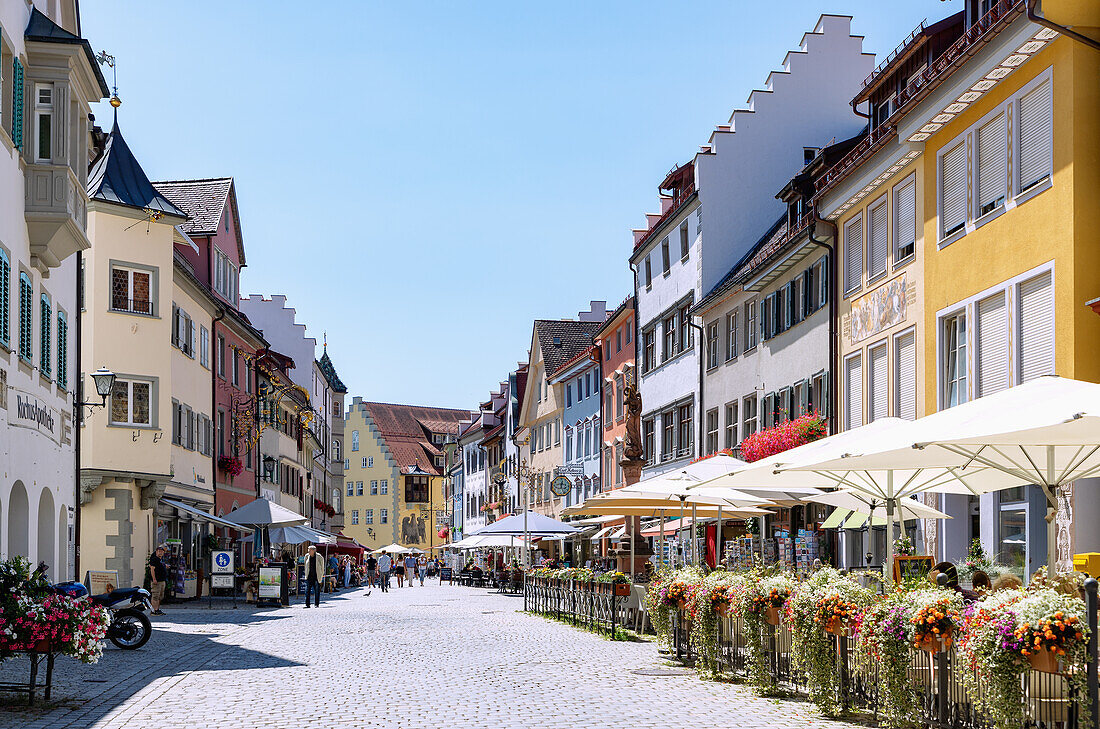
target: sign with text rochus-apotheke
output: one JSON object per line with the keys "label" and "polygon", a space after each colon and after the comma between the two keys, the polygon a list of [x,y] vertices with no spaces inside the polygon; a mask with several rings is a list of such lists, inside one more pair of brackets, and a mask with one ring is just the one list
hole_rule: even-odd
{"label": "sign with text rochus-apotheke", "polygon": [[14,395],[14,403],[9,398],[9,425],[29,429],[35,430],[45,435],[55,442],[59,441],[60,412],[41,401],[37,396],[18,388],[11,388]]}

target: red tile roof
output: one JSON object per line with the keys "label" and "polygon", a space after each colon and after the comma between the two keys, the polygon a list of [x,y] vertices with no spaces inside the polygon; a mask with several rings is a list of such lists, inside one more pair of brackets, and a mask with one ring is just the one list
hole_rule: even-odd
{"label": "red tile roof", "polygon": [[442,468],[435,465],[435,456],[441,453],[430,441],[430,432],[451,435],[457,434],[461,422],[469,420],[477,415],[465,410],[371,402],[360,403],[378,428],[386,444],[403,472],[415,466],[433,475],[442,475]]}

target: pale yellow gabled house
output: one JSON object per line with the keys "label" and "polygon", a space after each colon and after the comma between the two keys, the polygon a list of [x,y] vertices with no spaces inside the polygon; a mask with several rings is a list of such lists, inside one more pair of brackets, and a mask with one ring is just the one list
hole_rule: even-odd
{"label": "pale yellow gabled house", "polygon": [[120,586],[142,583],[147,557],[155,544],[170,543],[176,572],[170,579],[170,592],[182,597],[196,595],[214,499],[209,330],[217,308],[207,291],[173,249],[187,237],[177,229],[187,216],[153,188],[122,136],[116,123],[89,175],[89,236],[94,246],[84,257],[81,352],[85,374],[104,366],[117,376],[104,408],[84,408],[80,473],[81,569],[115,571]]}

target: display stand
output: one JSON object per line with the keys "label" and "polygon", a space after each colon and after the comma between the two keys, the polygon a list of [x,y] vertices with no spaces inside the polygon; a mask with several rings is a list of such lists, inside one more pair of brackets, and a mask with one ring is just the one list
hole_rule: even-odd
{"label": "display stand", "polygon": [[[39,688],[44,690],[44,699],[48,702],[51,698],[52,683],[55,655],[54,651],[41,651],[34,650],[22,652],[30,657],[30,664],[29,679],[26,683],[20,682],[0,682],[0,692],[27,693],[29,702],[32,706],[35,700],[35,696]],[[39,663],[45,658],[46,670],[44,680],[41,684],[38,680]]]}

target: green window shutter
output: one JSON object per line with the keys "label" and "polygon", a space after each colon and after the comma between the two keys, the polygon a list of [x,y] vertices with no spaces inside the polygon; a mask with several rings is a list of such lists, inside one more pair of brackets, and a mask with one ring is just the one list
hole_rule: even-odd
{"label": "green window shutter", "polygon": [[59,311],[57,315],[57,360],[56,381],[59,388],[63,390],[67,390],[67,321],[64,312]]}
{"label": "green window shutter", "polygon": [[19,356],[29,362],[32,357],[32,331],[33,327],[32,318],[32,288],[29,278],[26,273],[20,273],[20,327]]}
{"label": "green window shutter", "polygon": [[52,321],[52,310],[50,301],[46,294],[42,294],[40,301],[40,374],[48,379],[52,372],[52,348],[50,344],[50,337]]}
{"label": "green window shutter", "polygon": [[0,250],[0,344],[10,348],[10,264],[6,251]]}
{"label": "green window shutter", "polygon": [[13,79],[11,136],[15,147],[21,151],[23,150],[24,97],[24,73],[22,65],[18,58],[13,58]]}

